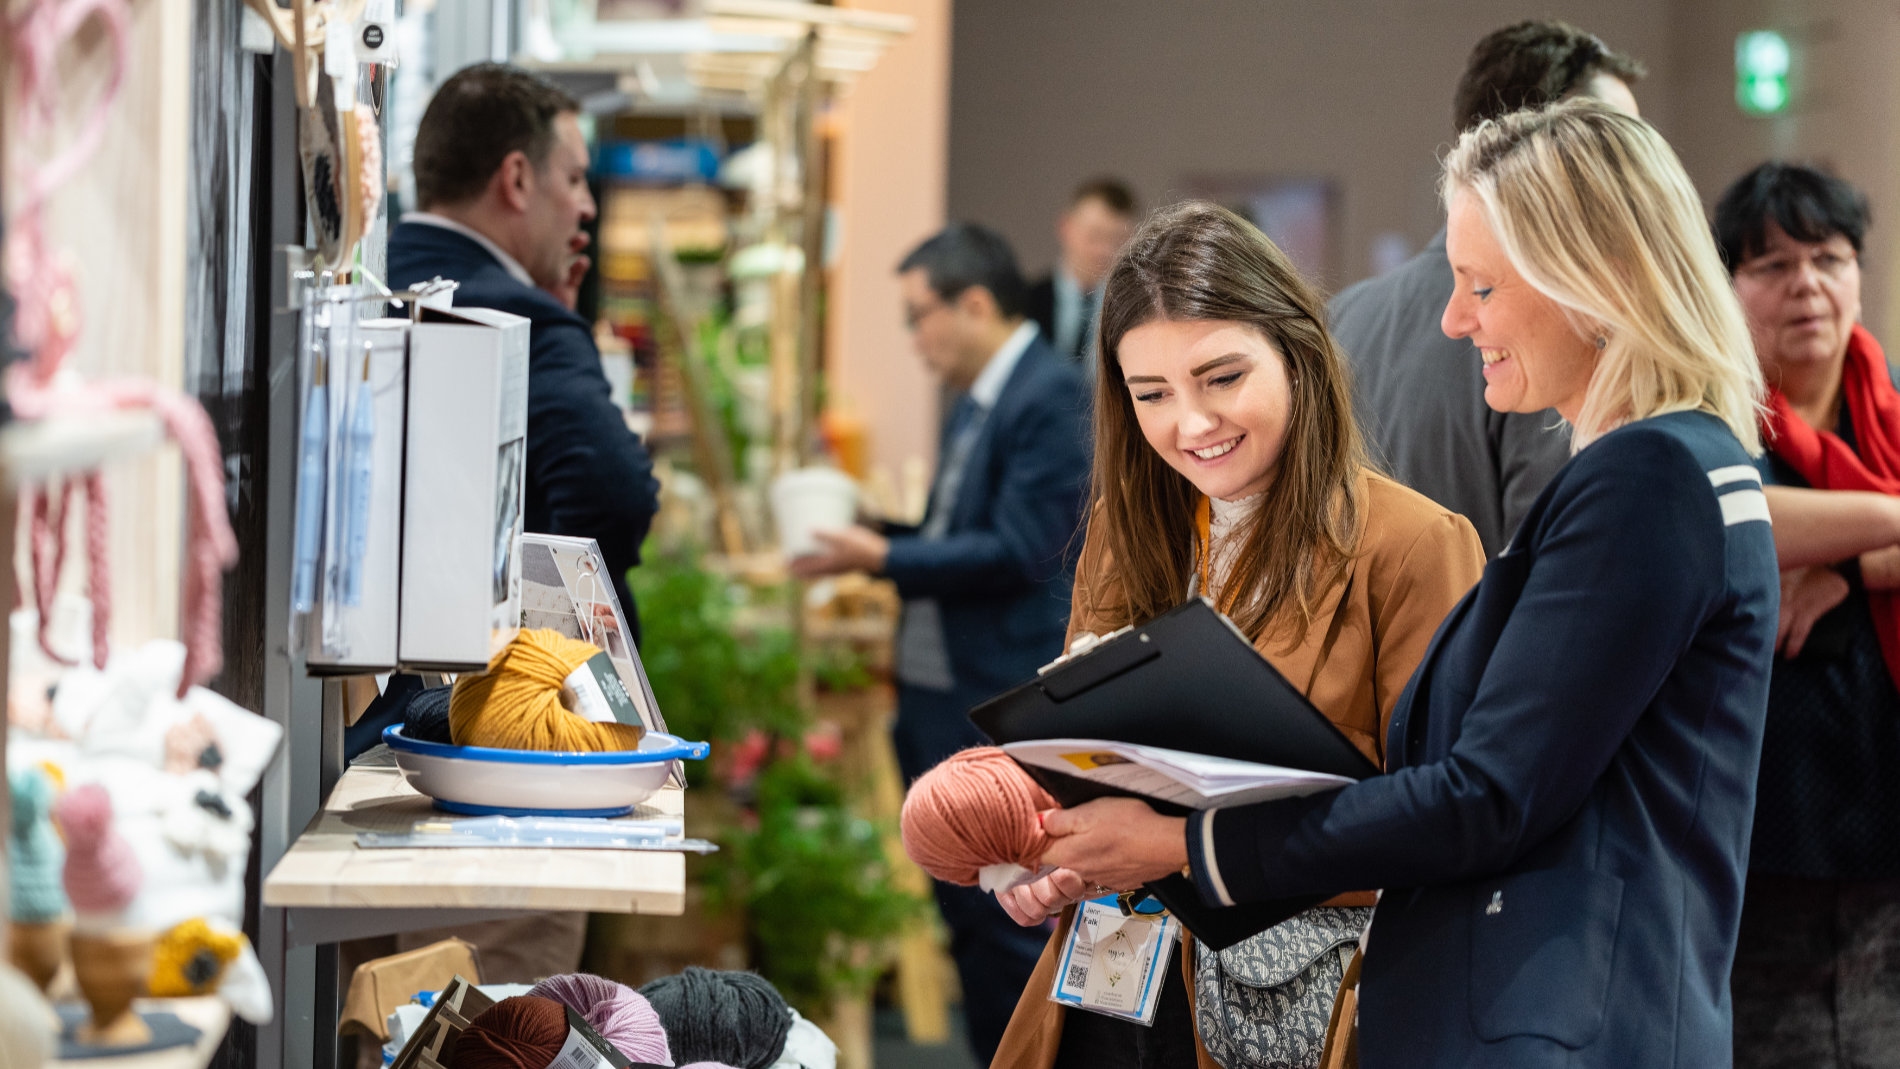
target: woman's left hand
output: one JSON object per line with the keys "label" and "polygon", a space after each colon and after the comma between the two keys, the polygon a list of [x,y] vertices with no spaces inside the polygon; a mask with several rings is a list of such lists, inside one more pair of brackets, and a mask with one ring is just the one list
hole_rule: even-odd
{"label": "woman's left hand", "polygon": [[1104,797],[1073,808],[1048,811],[1044,816],[1043,831],[1054,841],[1041,857],[1044,864],[1070,869],[1089,882],[1116,891],[1127,890],[1180,871],[1187,862],[1186,818],[1161,816],[1139,799]]}

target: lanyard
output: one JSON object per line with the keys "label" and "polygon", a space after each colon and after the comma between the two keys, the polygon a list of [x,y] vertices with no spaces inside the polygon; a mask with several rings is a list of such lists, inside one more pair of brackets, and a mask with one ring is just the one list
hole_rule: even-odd
{"label": "lanyard", "polygon": [[1208,498],[1203,494],[1197,505],[1195,518],[1197,541],[1198,570],[1201,594],[1215,600],[1218,611],[1226,615],[1233,607],[1235,590],[1228,590],[1223,597],[1216,598],[1211,588],[1211,506]]}

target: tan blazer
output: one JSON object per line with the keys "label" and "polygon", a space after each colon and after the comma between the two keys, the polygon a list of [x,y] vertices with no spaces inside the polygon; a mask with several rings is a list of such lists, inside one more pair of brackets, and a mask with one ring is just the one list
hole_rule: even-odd
{"label": "tan blazer", "polygon": [[[1397,699],[1422,658],[1440,622],[1478,579],[1485,562],[1480,542],[1470,522],[1389,479],[1369,471],[1362,474],[1367,516],[1359,553],[1346,575],[1316,603],[1313,622],[1298,645],[1288,650],[1289,627],[1272,627],[1255,644],[1260,653],[1293,683],[1375,763],[1385,765],[1385,731]],[[1057,955],[1073,918],[1074,909],[1064,912],[1020,1000],[991,1069],[1047,1069],[1054,1064],[1062,1033],[1063,1011],[1047,998],[1055,977]],[[1117,613],[1120,597],[1109,552],[1090,537],[1078,563],[1069,634],[1110,631],[1128,622]],[[1191,1002],[1193,990],[1192,940],[1187,939],[1181,957]],[[1332,899],[1333,905],[1371,905],[1372,892],[1361,892]],[[1220,1069],[1202,1049],[1199,1055],[1201,1069]]]}

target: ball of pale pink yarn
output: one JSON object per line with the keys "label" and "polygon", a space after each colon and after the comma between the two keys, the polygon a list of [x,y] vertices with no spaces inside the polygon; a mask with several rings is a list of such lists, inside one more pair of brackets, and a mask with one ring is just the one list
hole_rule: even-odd
{"label": "ball of pale pink yarn", "polygon": [[109,793],[99,784],[88,784],[70,790],[55,803],[53,814],[65,836],[67,852],[62,873],[67,893],[76,911],[96,913],[114,912],[129,905],[142,883],[143,872],[127,841],[112,828],[113,811]]}
{"label": "ball of pale pink yarn", "polygon": [[576,973],[552,976],[541,981],[530,990],[529,995],[554,1000],[578,1012],[601,1036],[632,1061],[669,1066],[673,1064],[665,1030],[656,1012],[646,998],[627,986],[593,974]]}
{"label": "ball of pale pink yarn", "polygon": [[1008,862],[1034,869],[1050,841],[1042,831],[1038,813],[1056,805],[1046,791],[998,747],[980,747],[957,752],[914,782],[908,792],[900,815],[903,844],[911,859],[936,878],[964,886],[976,885],[980,868]]}

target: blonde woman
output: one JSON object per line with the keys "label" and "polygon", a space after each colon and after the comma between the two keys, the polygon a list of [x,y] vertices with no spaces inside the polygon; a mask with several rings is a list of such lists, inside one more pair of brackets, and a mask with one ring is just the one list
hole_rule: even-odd
{"label": "blonde woman", "polygon": [[1358,999],[1362,1067],[1728,1066],[1732,1039],[1728,993],[1777,619],[1776,552],[1755,467],[1760,379],[1748,332],[1688,180],[1667,144],[1641,120],[1589,101],[1488,121],[1464,135],[1447,161],[1448,255],[1457,284],[1442,321],[1447,333],[1472,339],[1485,366],[1487,404],[1509,412],[1554,408],[1573,424],[1577,452],[1533,505],[1514,540],[1444,623],[1395,711],[1387,741],[1388,773],[1328,794],[1166,819],[1134,799],[1103,799],[1047,818],[1057,842],[1045,858],[1087,883],[1129,888],[1188,866],[1204,898],[1219,904],[1383,886],[1368,941]]}

